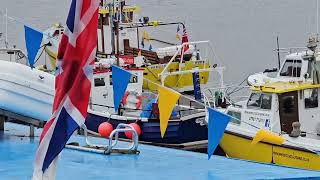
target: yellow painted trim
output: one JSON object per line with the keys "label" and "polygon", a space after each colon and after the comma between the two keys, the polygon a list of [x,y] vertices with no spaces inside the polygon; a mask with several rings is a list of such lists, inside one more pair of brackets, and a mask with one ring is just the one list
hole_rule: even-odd
{"label": "yellow painted trim", "polygon": [[309,82],[276,82],[272,83],[267,83],[263,85],[259,86],[253,86],[250,88],[254,91],[270,93],[283,93],[295,91],[303,90],[307,89],[320,88],[320,84],[313,84]]}
{"label": "yellow painted trim", "polygon": [[[137,13],[141,11],[141,8],[139,7],[134,6],[136,7],[124,7],[123,12],[133,12]],[[99,13],[102,14],[109,14],[109,9],[99,9]]]}

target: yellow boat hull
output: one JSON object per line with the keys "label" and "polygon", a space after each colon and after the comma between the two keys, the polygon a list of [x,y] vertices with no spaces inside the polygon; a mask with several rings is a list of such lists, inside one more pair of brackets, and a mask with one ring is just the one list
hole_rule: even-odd
{"label": "yellow boat hull", "polygon": [[243,159],[266,163],[273,163],[278,165],[294,167],[306,169],[316,170],[320,170],[320,156],[314,153],[305,151],[304,150],[296,149],[289,147],[279,146],[277,145],[260,142],[254,145],[251,145],[252,139],[242,136],[233,134],[226,132],[223,137],[220,143],[221,148],[222,148],[228,157]]}
{"label": "yellow boat hull", "polygon": [[[167,76],[165,80],[165,86],[175,89],[179,91],[189,91],[194,89],[193,86],[193,80],[192,73],[188,73],[186,74],[181,74],[177,75]],[[154,83],[160,84],[161,81],[159,76],[158,76],[163,70],[167,64],[155,64],[157,65],[152,65],[145,68],[144,73],[144,78],[148,79],[149,80],[144,80],[143,84],[143,88],[146,89],[153,91],[156,91],[158,86]],[[184,65],[183,69],[182,67],[180,71],[191,70],[194,68],[204,69],[209,67],[209,64],[208,64],[203,61],[188,61],[182,64]],[[205,84],[208,82],[209,76],[209,72],[200,72],[199,75],[200,80],[200,84]],[[168,70],[168,71],[173,72],[178,71],[179,69],[179,64],[178,62],[174,62],[169,65]],[[147,81],[152,81],[152,83]]]}
{"label": "yellow boat hull", "polygon": [[[148,79],[148,80],[144,80],[143,85],[143,89],[151,90],[152,91],[156,91],[159,87],[155,84],[160,84],[161,80],[160,80],[158,75],[160,74],[166,65],[167,64],[155,64],[157,65],[152,65],[145,68],[144,73],[144,78]],[[175,89],[179,91],[188,91],[193,90],[193,82],[192,73],[187,73],[189,74],[176,75],[172,76],[168,76],[165,81],[165,85],[168,87]],[[192,70],[193,68],[197,68],[201,69],[210,67],[209,66],[209,64],[208,64],[203,61],[188,61],[182,64],[184,66],[181,70]],[[55,69],[56,65],[56,60],[57,54],[48,48],[44,48],[49,57],[52,69]],[[205,84],[208,82],[209,76],[209,72],[200,72],[199,74],[200,80],[200,84]],[[169,66],[168,70],[173,71],[171,72],[178,71],[179,69],[179,64],[178,62],[174,62]],[[147,81],[149,80],[152,81],[152,82]]]}

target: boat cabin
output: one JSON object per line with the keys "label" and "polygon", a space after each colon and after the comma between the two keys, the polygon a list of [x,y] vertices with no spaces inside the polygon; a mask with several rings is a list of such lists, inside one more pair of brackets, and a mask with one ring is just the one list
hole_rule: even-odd
{"label": "boat cabin", "polygon": [[[119,113],[114,111],[113,91],[112,78],[112,72],[110,68],[106,69],[105,68],[97,67],[94,71],[94,75],[93,77],[91,94],[90,99],[90,109],[95,111],[102,112],[107,112],[111,114],[117,114]],[[125,103],[122,104],[122,108],[133,109],[141,109],[141,100],[140,98],[142,94],[143,72],[144,69],[136,68],[125,68],[133,74],[127,88],[127,92],[125,96]]]}
{"label": "boat cabin", "polygon": [[[312,82],[313,80],[312,72],[314,67],[320,66],[320,60],[319,53],[314,54],[314,52],[309,50],[307,50],[300,52],[292,53],[286,56],[285,57],[279,71],[276,69],[271,70],[267,69],[262,73],[262,72],[251,75],[248,78],[248,84],[251,85],[257,85],[266,83],[282,81],[282,82],[295,81],[307,81]],[[273,72],[276,71],[278,72]]]}
{"label": "boat cabin", "polygon": [[320,139],[320,118],[319,95],[320,84],[315,84],[299,81],[301,82],[281,82],[271,83],[260,86],[253,86],[251,94],[244,105],[241,107],[229,106],[227,113],[236,118],[231,122],[240,126],[246,126],[249,128],[255,127],[267,129],[276,133],[285,133],[291,135],[293,128],[293,122],[299,122],[301,126],[300,129],[302,133],[298,135],[310,137],[308,138]]}

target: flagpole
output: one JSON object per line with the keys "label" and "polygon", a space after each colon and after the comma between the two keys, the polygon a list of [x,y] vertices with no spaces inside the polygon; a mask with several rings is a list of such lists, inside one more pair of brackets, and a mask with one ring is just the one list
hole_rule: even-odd
{"label": "flagpole", "polygon": [[119,24],[120,14],[120,10],[118,9],[122,8],[119,6],[121,6],[121,2],[120,4],[118,0],[118,8],[117,13],[116,26],[117,42],[116,41],[117,49],[117,57],[116,55],[117,59],[117,66],[120,66],[119,59],[120,52],[119,49]]}

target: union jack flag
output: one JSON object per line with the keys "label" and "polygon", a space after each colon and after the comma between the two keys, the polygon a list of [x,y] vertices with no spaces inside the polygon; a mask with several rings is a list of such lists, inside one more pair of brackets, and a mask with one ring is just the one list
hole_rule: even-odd
{"label": "union jack flag", "polygon": [[[181,44],[189,42],[189,40],[185,25],[183,23],[183,33],[182,37]],[[189,45],[184,45],[183,49],[182,54],[189,50]]]}
{"label": "union jack flag", "polygon": [[55,88],[55,95],[52,112],[52,116],[43,129],[40,139],[39,147],[36,154],[33,178],[34,180],[43,179],[55,179],[55,172],[58,156],[73,133],[76,130],[85,122],[91,87],[91,83],[93,72],[93,64],[95,59],[96,51],[98,16],[98,10],[99,0],[72,0],[71,6],[69,12],[64,33],[60,42],[57,59],[57,63],[58,67],[56,75]]}

